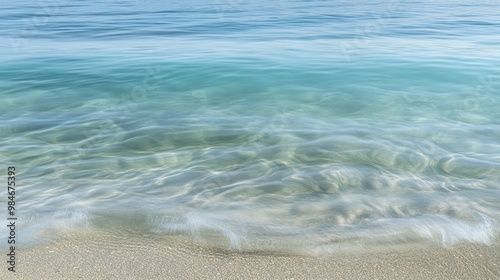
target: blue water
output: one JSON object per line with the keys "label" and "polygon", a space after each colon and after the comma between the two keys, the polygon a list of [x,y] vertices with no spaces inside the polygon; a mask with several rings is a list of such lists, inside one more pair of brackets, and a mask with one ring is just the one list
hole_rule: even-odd
{"label": "blue water", "polygon": [[[333,252],[346,248],[414,244],[453,246],[460,243],[496,244],[500,230],[500,2],[480,0],[420,1],[303,1],[210,1],[43,1],[3,2],[0,14],[0,165],[4,170],[13,165],[17,168],[18,244],[28,247],[55,239],[62,235],[88,231],[132,232],[157,235],[181,235],[197,242],[242,250],[257,250]],[[5,191],[0,198],[0,205],[8,205]],[[2,239],[7,238],[7,230],[1,230]],[[4,210],[0,218],[8,218]]]}

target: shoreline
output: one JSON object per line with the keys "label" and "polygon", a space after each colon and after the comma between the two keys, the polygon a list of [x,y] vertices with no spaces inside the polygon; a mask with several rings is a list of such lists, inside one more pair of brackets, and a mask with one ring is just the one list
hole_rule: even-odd
{"label": "shoreline", "polygon": [[497,242],[493,246],[464,244],[446,248],[434,246],[412,246],[397,249],[391,248],[370,251],[348,252],[326,255],[293,255],[266,253],[239,252],[198,245],[184,238],[171,236],[155,237],[132,234],[100,232],[67,236],[47,244],[16,250],[17,262],[16,273],[8,272],[5,262],[0,274],[0,279],[187,279],[500,279],[500,247]]}

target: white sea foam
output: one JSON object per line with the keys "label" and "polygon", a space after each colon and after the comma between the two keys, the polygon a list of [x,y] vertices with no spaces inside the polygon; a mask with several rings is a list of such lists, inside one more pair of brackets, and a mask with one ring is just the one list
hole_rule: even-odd
{"label": "white sea foam", "polygon": [[[36,13],[27,1],[4,1],[8,7],[0,16],[0,34],[12,37],[13,49],[0,51],[0,165],[19,168],[19,235],[21,244],[31,244],[62,233],[90,230],[136,231],[140,233],[183,234],[196,240],[242,250],[260,248],[268,249],[366,247],[396,243],[429,242],[449,247],[462,242],[491,244],[497,241],[500,216],[500,132],[499,121],[500,95],[500,53],[498,49],[498,1],[469,1],[470,5],[449,5],[441,1],[422,6],[421,1],[399,1],[402,8],[390,11],[391,23],[367,35],[356,24],[387,13],[386,5],[367,0],[348,5],[338,1],[282,1],[280,9],[289,11],[276,18],[276,6],[270,1],[256,5],[247,0],[241,10],[219,10],[229,22],[219,21],[209,1],[195,9],[181,7],[186,0],[164,8],[177,16],[165,16],[154,6],[128,0],[119,12],[102,17],[96,11],[110,10],[109,1],[96,1],[90,9],[80,4],[62,6],[56,21],[35,27],[38,32],[19,32],[19,24],[11,18],[27,18]],[[448,10],[437,20],[420,20],[434,16],[436,10]],[[331,3],[337,16],[327,11]],[[34,40],[22,48],[21,41]]]}
{"label": "white sea foam", "polygon": [[[31,214],[24,212],[19,213],[19,217],[16,221],[16,247],[26,247],[36,245],[55,240],[62,234],[75,233],[82,230],[90,230],[91,226],[89,220],[90,217],[88,212],[84,209],[80,209],[76,210],[59,210],[59,211]],[[2,236],[2,239],[7,240],[7,231],[1,231],[6,236]],[[0,249],[8,248],[5,242]]]}
{"label": "white sea foam", "polygon": [[151,221],[155,232],[159,234],[182,234],[190,236],[199,242],[223,246],[238,250],[257,250],[332,253],[351,248],[366,249],[375,248],[390,245],[404,245],[408,243],[431,243],[447,247],[462,243],[479,243],[487,245],[491,245],[497,238],[499,231],[498,223],[492,218],[480,213],[475,213],[473,220],[466,220],[439,215],[429,214],[403,218],[379,218],[367,223],[356,223],[341,225],[325,224],[319,227],[312,227],[308,224],[291,226],[261,223],[258,214],[255,219],[243,221],[226,218],[223,213],[211,213],[194,211],[188,213],[181,218],[160,218],[156,216]]}

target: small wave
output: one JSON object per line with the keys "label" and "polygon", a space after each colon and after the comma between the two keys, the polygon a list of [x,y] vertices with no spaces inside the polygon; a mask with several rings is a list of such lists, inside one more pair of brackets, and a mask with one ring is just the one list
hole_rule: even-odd
{"label": "small wave", "polygon": [[462,242],[475,243],[482,243],[488,245],[492,244],[498,230],[496,221],[488,216],[477,212],[475,221],[466,221],[438,214],[430,215],[423,215],[409,218],[399,219],[384,219],[378,220],[375,224],[379,227],[385,228],[390,232],[395,232],[408,238],[415,238],[427,240],[440,244],[446,247],[454,245]]}
{"label": "small wave", "polygon": [[[89,213],[83,209],[79,209],[75,210],[63,210],[47,213],[26,214],[22,212],[18,221],[16,244],[17,246],[26,247],[42,244],[53,240],[62,234],[78,232],[78,231],[91,229],[90,218]],[[2,239],[7,240],[7,232],[2,230]],[[0,246],[0,249],[4,249],[8,247],[6,243]]]}
{"label": "small wave", "polygon": [[475,220],[463,220],[439,214],[431,214],[402,218],[380,218],[371,222],[339,226],[340,225],[302,226],[298,225],[294,227],[275,224],[258,223],[258,218],[252,223],[227,219],[216,213],[207,213],[195,211],[187,213],[181,218],[163,218],[156,216],[151,219],[155,232],[159,234],[184,234],[191,235],[195,241],[216,245],[227,246],[231,249],[240,250],[261,250],[282,252],[287,251],[313,253],[331,253],[354,247],[367,249],[390,245],[402,245],[410,243],[433,243],[441,246],[448,247],[461,243],[471,243],[492,245],[498,232],[498,224],[493,218],[481,213],[475,213]]}

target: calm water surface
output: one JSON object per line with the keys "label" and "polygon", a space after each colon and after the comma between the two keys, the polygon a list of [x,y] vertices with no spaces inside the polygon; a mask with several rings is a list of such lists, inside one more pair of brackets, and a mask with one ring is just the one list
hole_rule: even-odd
{"label": "calm water surface", "polygon": [[[0,19],[0,166],[6,171],[11,164],[17,168],[18,239],[21,247],[35,245],[68,233],[99,230],[159,235],[183,235],[198,242],[245,250],[263,249],[278,251],[335,252],[344,248],[426,243],[449,247],[458,243],[482,243],[490,245],[498,242],[500,223],[500,2],[482,0],[394,1],[238,1],[47,1],[1,2]],[[5,192],[0,199],[2,205],[8,204]],[[6,221],[7,213],[2,210],[0,218]],[[4,241],[8,231],[1,230]]]}

